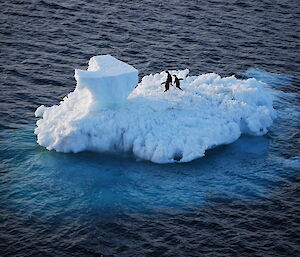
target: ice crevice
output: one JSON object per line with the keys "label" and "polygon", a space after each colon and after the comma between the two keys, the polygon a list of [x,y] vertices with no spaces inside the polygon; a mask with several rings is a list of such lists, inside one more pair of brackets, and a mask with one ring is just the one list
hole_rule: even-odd
{"label": "ice crevice", "polygon": [[76,88],[57,105],[50,107],[40,106],[34,114],[39,118],[35,132],[37,136],[37,142],[48,149],[63,152],[97,151],[104,152],[124,152],[131,151],[136,157],[157,163],[186,162],[204,156],[206,150],[219,145],[231,143],[239,138],[242,133],[260,136],[266,133],[276,117],[276,112],[273,107],[273,97],[270,89],[263,83],[253,78],[240,80],[232,76],[223,78],[214,72],[197,76],[188,76],[189,70],[174,70],[169,72],[180,78],[183,91],[171,86],[169,91],[165,92],[162,83],[166,77],[166,72],[147,75],[138,84],[138,71],[130,65],[108,55],[91,57],[87,71],[75,70]]}

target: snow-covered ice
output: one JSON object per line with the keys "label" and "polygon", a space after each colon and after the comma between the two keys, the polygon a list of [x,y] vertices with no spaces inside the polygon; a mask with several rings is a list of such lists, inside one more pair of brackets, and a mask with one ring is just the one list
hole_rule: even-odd
{"label": "snow-covered ice", "polygon": [[206,150],[222,144],[228,144],[238,139],[242,133],[260,136],[265,134],[275,118],[276,113],[272,106],[273,98],[265,84],[253,78],[245,80],[238,80],[234,76],[221,78],[218,74],[212,73],[195,76],[188,76],[189,70],[169,71],[183,79],[181,83],[182,91],[172,87],[164,93],[164,86],[160,84],[165,80],[166,76],[165,72],[145,76],[135,89],[137,82],[137,71],[133,67],[108,56],[91,57],[88,71],[76,71],[75,77],[77,81],[77,87],[57,105],[48,108],[42,105],[36,110],[35,114],[39,118],[35,132],[39,144],[50,150],[54,149],[59,152],[78,152],[87,150],[105,152],[132,152],[137,158],[151,161],[156,163],[185,162],[204,156]]}

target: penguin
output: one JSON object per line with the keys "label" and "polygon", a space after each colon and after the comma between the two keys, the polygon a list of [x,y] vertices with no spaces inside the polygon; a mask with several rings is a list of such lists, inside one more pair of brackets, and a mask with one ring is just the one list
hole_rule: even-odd
{"label": "penguin", "polygon": [[174,77],[175,86],[179,89],[182,90],[180,86],[180,80],[184,80],[181,78],[179,78],[175,75],[173,75]]}
{"label": "penguin", "polygon": [[167,74],[167,78],[165,82],[161,83],[162,84],[160,85],[165,84],[165,88],[164,92],[168,91],[170,86],[170,82],[172,86],[172,78],[171,74],[167,71],[166,72]]}

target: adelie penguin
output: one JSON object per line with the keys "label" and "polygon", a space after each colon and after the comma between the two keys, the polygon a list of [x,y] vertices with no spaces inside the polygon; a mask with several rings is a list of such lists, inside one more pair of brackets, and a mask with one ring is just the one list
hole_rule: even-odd
{"label": "adelie penguin", "polygon": [[167,76],[167,78],[165,82],[164,82],[160,84],[165,84],[165,88],[164,92],[167,92],[165,91],[169,90],[170,84],[170,82],[172,86],[172,78],[171,74],[167,71],[166,70]]}
{"label": "adelie penguin", "polygon": [[174,77],[175,86],[179,89],[182,90],[180,86],[180,80],[184,80],[181,78],[179,78],[175,75],[173,75]]}

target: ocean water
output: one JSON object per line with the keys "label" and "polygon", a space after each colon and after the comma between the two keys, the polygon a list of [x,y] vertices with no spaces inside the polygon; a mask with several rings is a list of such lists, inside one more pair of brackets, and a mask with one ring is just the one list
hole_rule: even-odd
{"label": "ocean water", "polygon": [[[213,1],[124,1],[17,1],[0,2],[0,228],[0,256],[300,256],[300,134],[299,130],[300,112],[299,96],[300,72],[300,6],[298,1]],[[254,77],[265,82],[276,98],[274,105],[279,115],[267,135],[260,137],[243,136],[232,144],[218,147],[207,152],[206,156],[189,163],[160,165],[137,160],[130,154],[109,154],[86,152],[75,154],[65,154],[48,151],[36,143],[34,110],[41,104],[50,106],[56,104],[75,87],[74,68],[86,69],[88,58],[99,54],[110,54],[135,66],[140,72],[140,76],[168,69],[190,69],[192,75],[215,72],[223,76],[234,74],[241,77]]]}

